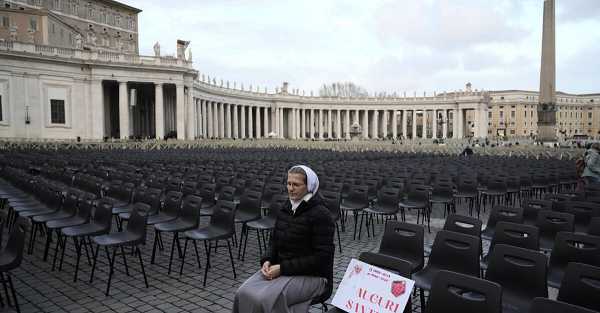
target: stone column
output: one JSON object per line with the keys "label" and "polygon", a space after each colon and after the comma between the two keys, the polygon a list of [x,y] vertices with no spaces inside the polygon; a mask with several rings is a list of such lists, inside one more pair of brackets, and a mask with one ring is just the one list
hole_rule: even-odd
{"label": "stone column", "polygon": [[270,129],[269,124],[269,120],[268,116],[269,112],[269,108],[268,107],[264,107],[263,110],[263,126],[264,138],[268,138],[269,136]]}
{"label": "stone column", "polygon": [[437,139],[437,129],[438,123],[437,114],[437,110],[434,109],[433,112],[433,117],[432,122],[433,120],[432,131],[433,132],[432,137],[433,139]]}
{"label": "stone column", "polygon": [[338,109],[337,111],[336,109],[336,137],[337,139],[341,139],[342,137],[342,132],[341,117],[341,113],[342,111]]}
{"label": "stone column", "polygon": [[259,138],[263,137],[261,135],[261,107],[257,106],[256,108],[255,106],[255,127],[256,131],[255,134],[255,138],[259,139]]}
{"label": "stone column", "polygon": [[185,128],[186,130],[185,123],[185,102],[184,85],[176,85],[176,118],[177,140],[185,140]]}
{"label": "stone column", "polygon": [[347,139],[351,139],[350,132],[350,110],[346,110],[345,115],[345,138]]}
{"label": "stone column", "polygon": [[412,133],[412,139],[417,139],[417,110],[415,109],[413,109],[413,118]]}
{"label": "stone column", "polygon": [[163,88],[162,84],[158,83],[155,86],[155,135],[156,139],[163,139],[165,135],[164,122],[164,113],[163,92]]}
{"label": "stone column", "polygon": [[254,138],[254,123],[253,119],[254,107],[252,106],[248,106],[248,138]]}
{"label": "stone column", "polygon": [[192,88],[194,87],[190,86],[186,89],[188,90],[187,97],[188,101],[187,104],[187,120],[186,118],[187,132],[186,137],[188,140],[192,140],[196,138],[196,134],[197,116],[195,113],[196,109],[196,103],[193,97]]}
{"label": "stone column", "polygon": [[285,109],[283,108],[282,107],[279,111],[279,116],[280,134],[280,138],[283,139],[285,138],[284,125],[284,115]]}
{"label": "stone column", "polygon": [[129,111],[129,104],[128,93],[127,82],[119,82],[119,119],[120,135],[121,139],[128,139],[131,133],[130,134]]}
{"label": "stone column", "polygon": [[480,117],[480,138],[487,138],[488,134],[489,127],[488,112],[486,108],[486,105],[482,105],[479,111]]}
{"label": "stone column", "polygon": [[277,134],[277,138],[281,138],[280,119],[280,108],[275,108],[275,114],[273,120],[275,125],[274,130]]}
{"label": "stone column", "polygon": [[372,138],[375,139],[379,138],[379,110],[374,110],[372,120],[373,118],[373,124]]}
{"label": "stone column", "polygon": [[233,114],[233,133],[232,137],[235,139],[239,138],[239,131],[238,126],[239,122],[238,119],[238,108],[237,104],[232,104]]}
{"label": "stone column", "polygon": [[387,139],[388,135],[389,113],[389,111],[388,110],[384,110],[383,115],[383,119],[382,123],[383,129],[383,138],[386,139]]}
{"label": "stone column", "polygon": [[218,105],[217,101],[212,103],[213,107],[212,115],[213,121],[213,134],[215,138],[219,138],[219,122],[220,124],[219,117]]}
{"label": "stone column", "polygon": [[245,108],[247,108],[243,105],[240,105],[240,138],[243,139],[247,138],[246,135],[246,113]]}
{"label": "stone column", "polygon": [[306,136],[306,123],[307,125],[306,118],[306,111],[307,110],[303,109],[301,111],[301,138],[305,138]]}
{"label": "stone column", "polygon": [[428,126],[428,111],[425,109],[423,109],[422,118],[422,131],[421,138],[425,139],[427,138]]}
{"label": "stone column", "polygon": [[226,138],[225,129],[226,122],[225,115],[225,103],[220,103],[219,113],[220,133],[220,138]]}
{"label": "stone column", "polygon": [[315,111],[314,109],[310,109],[310,120],[309,124],[310,138],[313,139],[314,139],[315,127]]}
{"label": "stone column", "polygon": [[397,139],[398,135],[397,128],[397,115],[395,110],[393,111],[392,112],[392,136],[394,140]]}
{"label": "stone column", "polygon": [[452,116],[453,124],[453,138],[460,138],[458,135],[459,124],[458,119],[459,111],[458,109],[454,109],[453,112],[453,118]]}
{"label": "stone column", "polygon": [[323,109],[319,109],[318,127],[318,129],[319,139],[323,139],[324,134],[324,120]]}
{"label": "stone column", "polygon": [[364,110],[363,121],[363,137],[364,139],[368,139],[369,137],[369,127],[368,110]]}
{"label": "stone column", "polygon": [[459,109],[458,112],[458,138],[464,138],[464,111],[461,109]]}
{"label": "stone column", "polygon": [[448,130],[448,118],[447,111],[445,108],[442,112],[442,117],[443,121],[442,128],[443,133],[442,134],[442,138],[445,139],[447,138]]}
{"label": "stone column", "polygon": [[224,103],[225,113],[225,136],[230,139],[232,138],[231,111],[231,104],[227,103],[225,105]]}
{"label": "stone column", "polygon": [[408,139],[407,130],[407,110],[402,110],[402,136],[406,139]]}

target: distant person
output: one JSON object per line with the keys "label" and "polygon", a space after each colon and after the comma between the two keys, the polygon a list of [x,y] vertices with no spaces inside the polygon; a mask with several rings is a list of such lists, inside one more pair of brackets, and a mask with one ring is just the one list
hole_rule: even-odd
{"label": "distant person", "polygon": [[596,184],[600,183],[600,143],[595,143],[585,152],[584,157],[585,167],[583,171],[582,176],[586,184]]}
{"label": "distant person", "polygon": [[334,223],[328,210],[317,193],[320,182],[315,172],[306,166],[298,165],[288,170],[287,189],[290,201],[276,213],[276,224],[270,242],[270,248],[261,260],[261,269],[242,284],[234,296],[233,313],[307,313],[312,301],[320,302],[326,300],[331,295],[333,282],[334,236]]}
{"label": "distant person", "polygon": [[462,152],[461,151],[461,156],[470,157],[474,153],[471,147],[470,146],[466,146]]}

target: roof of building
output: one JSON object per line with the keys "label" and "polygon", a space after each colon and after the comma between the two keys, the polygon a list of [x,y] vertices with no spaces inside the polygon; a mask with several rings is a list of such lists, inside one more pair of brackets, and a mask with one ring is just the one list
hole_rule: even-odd
{"label": "roof of building", "polygon": [[112,0],[97,0],[100,2],[107,3],[105,4],[117,6],[128,10],[135,11],[133,12],[138,13],[142,12],[142,10],[128,5],[124,3],[118,1]]}

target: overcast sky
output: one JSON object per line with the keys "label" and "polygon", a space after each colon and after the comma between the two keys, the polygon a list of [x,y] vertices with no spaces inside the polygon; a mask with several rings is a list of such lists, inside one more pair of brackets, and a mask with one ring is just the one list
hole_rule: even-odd
{"label": "overcast sky", "polygon": [[[466,82],[472,82],[473,88],[489,90],[512,89],[538,90],[542,30],[543,0],[229,0],[121,0],[140,9],[140,54],[152,55],[154,42],[160,41],[162,54],[175,54],[177,39],[190,40],[194,65],[201,73],[240,84],[267,87],[272,91],[284,81],[288,81],[291,88],[316,92],[324,82],[351,81],[366,88],[370,92],[426,92],[463,89]],[[556,0],[557,90],[573,93],[600,93],[600,0]]]}

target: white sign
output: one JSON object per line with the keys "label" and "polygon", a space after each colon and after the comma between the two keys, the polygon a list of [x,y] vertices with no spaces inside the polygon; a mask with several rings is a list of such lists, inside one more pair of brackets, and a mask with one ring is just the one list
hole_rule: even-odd
{"label": "white sign", "polygon": [[380,268],[368,264],[355,259],[352,259],[340,284],[332,301],[333,305],[347,312],[359,313],[402,313],[408,301],[414,286],[414,281]]}

